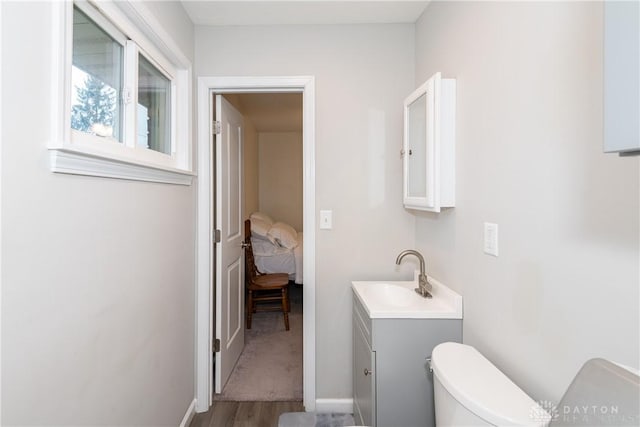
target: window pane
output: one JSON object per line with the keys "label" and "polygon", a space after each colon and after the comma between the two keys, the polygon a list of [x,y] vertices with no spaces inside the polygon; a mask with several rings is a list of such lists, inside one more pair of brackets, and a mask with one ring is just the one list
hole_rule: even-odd
{"label": "window pane", "polygon": [[77,130],[105,137],[111,137],[122,142],[122,120],[121,95],[123,68],[123,47],[112,38],[79,9],[74,7],[73,29],[72,98],[71,127]]}
{"label": "window pane", "polygon": [[137,145],[167,154],[171,154],[171,107],[171,81],[143,56],[139,54],[138,87],[138,130]]}

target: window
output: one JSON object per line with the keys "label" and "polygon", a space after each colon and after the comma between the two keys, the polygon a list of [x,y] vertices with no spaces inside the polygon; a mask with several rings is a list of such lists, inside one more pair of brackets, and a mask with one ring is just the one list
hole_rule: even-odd
{"label": "window", "polygon": [[[123,82],[123,54],[124,50],[122,41],[117,41],[77,7],[73,7],[72,92],[71,128],[77,131],[112,139],[121,143],[122,139],[121,129],[122,117],[121,97]],[[122,40],[123,36],[117,37]]]}
{"label": "window", "polygon": [[171,108],[171,82],[147,59],[143,55],[139,55],[138,88],[138,99],[139,125],[137,142],[139,146],[167,154],[171,153],[171,120],[170,116]]}
{"label": "window", "polygon": [[[189,121],[191,64],[178,52],[168,46],[176,46],[142,4],[133,0],[123,1],[103,1],[92,3],[84,1],[55,3],[58,10],[54,27],[54,38],[59,51],[58,80],[64,82],[63,87],[55,87],[54,100],[60,99],[51,148],[51,169],[57,172],[184,184],[190,184],[192,176],[190,128]],[[64,54],[68,45],[70,53]]]}

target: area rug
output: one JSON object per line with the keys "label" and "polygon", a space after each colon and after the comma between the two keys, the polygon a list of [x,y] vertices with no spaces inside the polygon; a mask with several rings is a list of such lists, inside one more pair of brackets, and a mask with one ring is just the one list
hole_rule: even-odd
{"label": "area rug", "polygon": [[338,427],[353,426],[355,422],[352,414],[332,413],[297,412],[282,413],[279,418],[278,427]]}
{"label": "area rug", "polygon": [[302,311],[301,290],[291,288],[291,310],[289,314],[290,330],[285,332],[282,312],[260,312],[253,314],[252,329],[245,329],[245,347],[222,393],[215,395],[214,400],[225,401],[299,401],[303,398],[302,383]]}

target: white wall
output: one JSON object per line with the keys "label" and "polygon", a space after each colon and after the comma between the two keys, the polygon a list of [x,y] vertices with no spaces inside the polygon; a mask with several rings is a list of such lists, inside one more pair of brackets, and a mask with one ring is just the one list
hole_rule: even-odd
{"label": "white wall", "polygon": [[404,265],[401,272],[396,271],[394,261],[398,253],[413,243],[413,217],[403,210],[401,198],[401,163],[399,153],[402,135],[402,101],[414,86],[414,25],[371,25],[335,26],[232,27],[196,27],[196,72],[197,76],[288,75],[315,75],[316,81],[316,208],[333,210],[334,228],[330,231],[318,230],[316,245],[316,361],[317,398],[351,398],[351,280],[381,278],[409,278],[412,265]]}
{"label": "white wall", "polygon": [[[581,365],[591,357],[606,357],[638,368],[639,357],[639,193],[639,159],[602,154],[602,4],[598,2],[514,2],[432,2],[416,25],[416,86],[438,70],[457,79],[457,207],[439,215],[419,214],[416,226],[417,247],[425,254],[429,272],[464,295],[464,342],[475,346],[537,399],[557,401]],[[481,252],[484,221],[499,223],[499,258]]]}
{"label": "white wall", "polygon": [[[2,20],[2,176],[2,425],[178,425],[194,397],[194,278],[195,186],[175,186],[50,173],[46,145],[49,138],[50,105],[61,101],[50,97],[50,61],[51,3],[4,2]],[[152,7],[167,30],[179,33],[178,41],[186,56],[193,58],[193,29],[180,5],[159,2]]]}
{"label": "white wall", "polygon": [[162,23],[167,25],[173,39],[180,48],[185,56],[190,59],[194,59],[194,27],[191,20],[182,6],[180,1],[162,0],[155,0],[149,1],[145,0],[144,3],[151,13]]}
{"label": "white wall", "polygon": [[303,231],[303,205],[302,136],[301,132],[261,132],[258,139],[259,157],[259,206],[260,210],[267,213],[277,221],[281,221],[291,225],[295,230]]}

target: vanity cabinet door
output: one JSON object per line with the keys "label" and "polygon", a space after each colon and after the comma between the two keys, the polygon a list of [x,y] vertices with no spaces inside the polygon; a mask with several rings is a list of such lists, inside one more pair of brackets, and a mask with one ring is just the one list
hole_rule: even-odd
{"label": "vanity cabinet door", "polygon": [[353,327],[353,351],[354,365],[353,379],[354,395],[354,416],[356,420],[356,424],[374,427],[376,426],[376,396],[375,392],[376,382],[375,378],[376,372],[376,354],[371,348],[359,322],[354,312]]}

